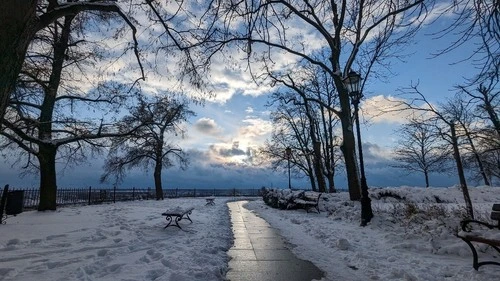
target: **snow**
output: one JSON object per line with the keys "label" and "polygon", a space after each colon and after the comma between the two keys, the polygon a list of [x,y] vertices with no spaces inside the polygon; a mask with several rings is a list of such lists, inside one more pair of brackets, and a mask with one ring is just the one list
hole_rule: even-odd
{"label": "snow", "polygon": [[[471,251],[464,242],[455,236],[460,231],[459,222],[464,212],[463,196],[459,188],[402,188],[370,189],[375,217],[367,227],[359,227],[359,203],[349,201],[347,193],[323,194],[320,205],[321,214],[307,213],[303,210],[281,210],[270,208],[259,198],[215,198],[215,206],[207,206],[204,198],[167,199],[163,201],[138,201],[86,206],[61,207],[55,212],[26,211],[15,217],[9,217],[6,225],[0,225],[0,280],[224,280],[229,258],[226,253],[233,243],[228,209],[225,202],[232,200],[250,200],[246,206],[268,221],[290,243],[292,251],[300,258],[311,261],[327,274],[324,280],[500,280],[500,266],[486,265],[475,271],[472,267]],[[477,219],[487,220],[493,203],[500,203],[500,188],[478,187],[470,190]],[[183,229],[175,227],[164,228],[166,221],[161,215],[166,209],[194,207],[190,216],[194,223],[184,220],[179,222]],[[481,245],[484,252],[479,253],[481,260],[500,255]]]}
{"label": "snow", "polygon": [[[205,206],[205,199],[168,199],[163,201],[138,201],[86,206],[62,207],[54,212],[44,212],[30,211],[7,219],[7,225],[0,225],[0,280],[197,280],[222,280],[227,268],[228,258],[225,251],[231,247],[232,237],[227,206],[221,202],[214,206]],[[183,230],[173,226],[163,229],[167,222],[161,214],[167,209],[176,207],[195,208],[190,216],[193,221],[183,220],[179,222]]]}

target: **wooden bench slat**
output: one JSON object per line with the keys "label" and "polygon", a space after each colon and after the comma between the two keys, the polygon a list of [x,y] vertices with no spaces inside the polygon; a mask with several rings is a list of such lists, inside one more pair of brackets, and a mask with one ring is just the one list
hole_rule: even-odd
{"label": "wooden bench slat", "polygon": [[493,204],[492,210],[495,211],[499,211],[500,213],[500,204]]}
{"label": "wooden bench slat", "polygon": [[462,237],[470,241],[478,242],[490,245],[499,246],[500,246],[500,240],[493,239],[489,239],[484,237],[472,235],[464,235]]}

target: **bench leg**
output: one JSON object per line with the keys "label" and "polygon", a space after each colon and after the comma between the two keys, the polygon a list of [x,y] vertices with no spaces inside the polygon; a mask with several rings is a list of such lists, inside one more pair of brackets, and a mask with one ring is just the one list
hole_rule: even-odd
{"label": "bench leg", "polygon": [[474,246],[470,241],[465,239],[461,237],[460,237],[470,248],[472,252],[473,256],[473,268],[477,271],[479,267],[478,262],[478,255],[476,250]]}
{"label": "bench leg", "polygon": [[[166,221],[167,219],[168,223],[164,228],[165,229],[171,225],[172,221],[173,221],[172,216],[166,216]],[[178,221],[182,218],[178,216],[176,216],[175,220],[175,224],[172,226],[176,226],[181,229],[182,229],[178,223]]]}
{"label": "bench leg", "polygon": [[[190,211],[185,214],[185,218],[187,218],[192,224],[192,221],[189,216],[190,213],[191,215],[191,211]],[[181,217],[182,218],[178,220],[180,220],[183,218]]]}
{"label": "bench leg", "polygon": [[[472,252],[473,256],[473,267],[476,271],[478,270],[480,266],[487,265],[496,265],[500,266],[500,262],[489,261],[479,262],[478,259],[478,255],[477,251],[471,241],[468,240],[461,237],[460,237],[470,248]],[[487,244],[492,247],[500,253],[500,248],[497,247],[493,245],[491,245]]]}

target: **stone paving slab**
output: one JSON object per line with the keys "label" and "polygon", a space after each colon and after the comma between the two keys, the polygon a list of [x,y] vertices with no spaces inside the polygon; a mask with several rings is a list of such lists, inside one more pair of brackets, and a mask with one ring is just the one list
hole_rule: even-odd
{"label": "stone paving slab", "polygon": [[290,251],[277,230],[272,228],[267,222],[242,206],[246,201],[228,202],[231,215],[231,219],[234,237],[235,238],[233,247],[227,252],[231,258],[226,278],[231,281],[301,281],[320,280],[325,274],[310,262],[299,259]]}

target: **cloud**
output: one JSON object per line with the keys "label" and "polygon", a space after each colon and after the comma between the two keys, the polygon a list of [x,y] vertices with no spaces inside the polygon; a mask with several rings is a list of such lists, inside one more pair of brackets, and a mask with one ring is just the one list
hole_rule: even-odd
{"label": "cloud", "polygon": [[239,135],[244,139],[252,140],[253,139],[260,139],[263,137],[267,137],[272,131],[272,124],[270,121],[259,118],[247,118],[242,121],[247,125],[240,128],[239,131]]}
{"label": "cloud", "polygon": [[247,154],[245,151],[239,148],[239,141],[234,141],[231,148],[217,147],[215,145],[211,145],[209,149],[213,152],[217,154],[217,155],[225,158],[229,158],[235,156],[246,156]]}
{"label": "cloud", "polygon": [[254,109],[253,108],[249,106],[249,107],[246,108],[245,112],[249,114],[250,114],[254,112]]}
{"label": "cloud", "polygon": [[205,134],[214,136],[218,135],[222,132],[222,128],[219,127],[213,119],[207,118],[200,118],[195,122],[194,127],[196,130],[200,132]]}
{"label": "cloud", "polygon": [[428,107],[427,105],[423,104],[419,106],[414,104],[415,109],[410,108],[404,103],[410,103],[407,100],[391,96],[378,95],[366,99],[360,106],[360,110],[364,118],[371,122],[376,123],[402,124],[407,122],[409,118],[416,116],[422,116],[428,114],[423,111],[418,109],[419,108],[423,109]]}
{"label": "cloud", "polygon": [[392,162],[393,152],[390,148],[385,148],[373,143],[367,142],[363,142],[363,153],[364,159],[367,164],[376,164],[382,162]]}

